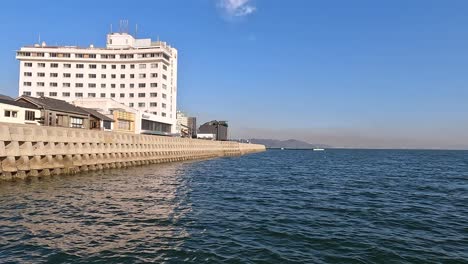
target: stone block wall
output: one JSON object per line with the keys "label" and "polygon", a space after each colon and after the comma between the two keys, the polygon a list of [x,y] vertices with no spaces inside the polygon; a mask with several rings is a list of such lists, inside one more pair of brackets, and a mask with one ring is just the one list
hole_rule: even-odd
{"label": "stone block wall", "polygon": [[157,163],[242,155],[250,153],[266,151],[263,145],[213,141],[158,136],[121,133],[68,128],[50,127],[4,123],[0,123],[0,180],[23,179],[27,177],[32,177],[76,173],[82,171],[116,168]]}

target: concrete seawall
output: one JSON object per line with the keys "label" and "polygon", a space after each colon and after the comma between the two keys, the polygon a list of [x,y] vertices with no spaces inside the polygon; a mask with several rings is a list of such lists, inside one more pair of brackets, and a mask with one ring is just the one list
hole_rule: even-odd
{"label": "concrete seawall", "polygon": [[227,156],[237,156],[257,152],[266,151],[263,145],[213,141],[156,136],[85,130],[79,129],[0,123],[0,180],[23,179],[29,177],[33,177],[64,174],[72,174],[82,171],[127,167],[147,164],[211,158]]}

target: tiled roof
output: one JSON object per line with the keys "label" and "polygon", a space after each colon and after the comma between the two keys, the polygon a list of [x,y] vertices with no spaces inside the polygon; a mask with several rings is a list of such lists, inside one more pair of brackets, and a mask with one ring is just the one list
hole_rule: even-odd
{"label": "tiled roof", "polygon": [[31,103],[36,105],[40,108],[51,110],[59,111],[68,113],[72,113],[84,115],[88,115],[88,112],[84,111],[84,110],[65,101],[51,98],[47,97],[41,97],[39,98],[27,96],[22,95],[24,96],[19,97],[17,100],[23,99]]}
{"label": "tiled roof", "polygon": [[109,121],[113,122],[115,121],[111,118],[105,115],[100,113],[97,111],[93,109],[81,107],[79,107],[83,110],[90,114],[90,115],[95,117],[101,120],[105,121]]}
{"label": "tiled roof", "polygon": [[11,105],[12,105],[25,108],[33,109],[37,109],[38,108],[34,105],[29,103],[23,102],[14,101],[13,99],[6,99],[2,97],[0,97],[0,103]]}

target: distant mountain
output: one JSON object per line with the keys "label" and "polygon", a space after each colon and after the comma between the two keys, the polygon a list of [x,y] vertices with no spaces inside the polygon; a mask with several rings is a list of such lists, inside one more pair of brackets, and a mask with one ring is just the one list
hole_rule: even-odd
{"label": "distant mountain", "polygon": [[332,146],[321,144],[313,144],[306,142],[298,140],[293,139],[285,140],[263,139],[251,139],[250,142],[252,143],[265,145],[268,148],[281,148],[302,149],[323,148],[329,148]]}

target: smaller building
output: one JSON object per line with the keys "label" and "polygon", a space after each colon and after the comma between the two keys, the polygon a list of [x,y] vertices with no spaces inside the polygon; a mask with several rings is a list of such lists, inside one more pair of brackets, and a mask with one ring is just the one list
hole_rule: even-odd
{"label": "smaller building", "polygon": [[201,134],[213,134],[215,135],[215,139],[219,141],[227,141],[228,139],[228,126],[227,121],[220,121],[212,120],[214,121],[207,122],[201,126],[200,127],[198,133]]}
{"label": "smaller building", "polygon": [[14,123],[21,124],[28,124],[39,125],[38,121],[41,116],[41,111],[34,105],[29,103],[23,102],[18,102],[7,96],[0,95],[0,122]]}
{"label": "smaller building", "polygon": [[177,119],[176,128],[177,132],[181,137],[192,138],[196,138],[197,133],[196,124],[196,118],[194,117],[190,117],[185,113],[181,111],[177,111]]}
{"label": "smaller building", "polygon": [[102,114],[97,111],[93,109],[81,107],[82,110],[86,111],[89,115],[90,119],[89,122],[89,129],[96,130],[102,130],[111,131],[113,128],[114,119]]}
{"label": "smaller building", "polygon": [[196,117],[188,117],[188,127],[190,127],[191,131],[191,137],[193,138],[197,138],[197,126]]}
{"label": "smaller building", "polygon": [[88,129],[90,126],[90,117],[88,112],[79,107],[77,107],[62,100],[55,99],[46,97],[41,97],[37,98],[24,95],[16,99],[16,102],[20,102],[30,104],[35,106],[41,113],[39,123],[45,126],[53,126],[62,127],[81,128]]}

